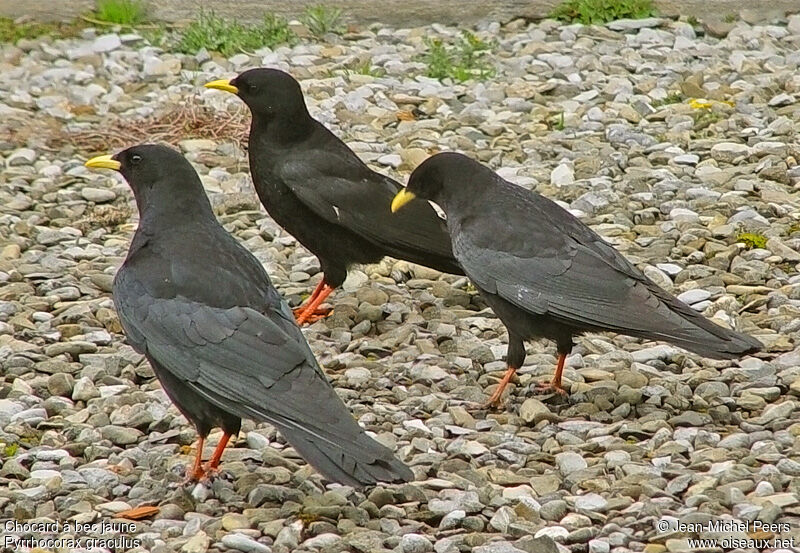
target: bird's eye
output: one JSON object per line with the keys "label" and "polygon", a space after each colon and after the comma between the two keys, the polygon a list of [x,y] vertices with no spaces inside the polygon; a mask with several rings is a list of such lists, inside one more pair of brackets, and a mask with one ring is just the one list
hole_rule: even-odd
{"label": "bird's eye", "polygon": [[136,164],[140,162],[142,158],[141,155],[137,154],[133,154],[131,157],[131,162],[134,164]]}
{"label": "bird's eye", "polygon": [[248,86],[248,87],[251,92],[255,92],[257,89],[257,85],[253,83],[250,83]]}

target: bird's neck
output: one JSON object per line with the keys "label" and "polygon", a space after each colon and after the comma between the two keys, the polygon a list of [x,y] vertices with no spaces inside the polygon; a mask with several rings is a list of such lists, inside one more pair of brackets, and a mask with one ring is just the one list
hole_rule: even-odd
{"label": "bird's neck", "polygon": [[181,191],[173,190],[173,194],[168,198],[161,194],[156,197],[146,197],[137,198],[140,218],[140,227],[164,229],[192,226],[211,220],[216,224],[217,222],[207,197],[202,189],[192,193],[186,193]]}
{"label": "bird's neck", "polygon": [[262,143],[286,146],[305,140],[313,131],[316,122],[306,111],[292,114],[280,113],[262,114],[254,112],[251,127],[251,136],[255,136]]}

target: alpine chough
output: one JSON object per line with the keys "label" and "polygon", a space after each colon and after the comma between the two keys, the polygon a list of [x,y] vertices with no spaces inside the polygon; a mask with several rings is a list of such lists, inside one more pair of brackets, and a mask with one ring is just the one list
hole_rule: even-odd
{"label": "alpine chough", "polygon": [[206,87],[234,93],[249,106],[252,116],[249,138],[249,160],[252,177],[260,200],[272,218],[318,258],[324,275],[306,305],[297,311],[299,324],[314,319],[318,307],[332,291],[343,283],[351,266],[360,263],[376,263],[386,255],[433,268],[446,273],[464,274],[453,255],[444,223],[428,203],[419,203],[397,218],[387,217],[386,207],[402,186],[393,180],[368,168],[349,147],[309,114],[299,83],[290,75],[277,69],[250,69],[231,80],[219,80],[208,83]]}
{"label": "alpine chough", "polygon": [[[166,146],[138,145],[116,154],[97,157],[86,162],[86,167],[118,170],[132,188],[141,217],[127,256],[113,282],[113,298],[129,343],[147,358],[168,396],[197,430],[200,438],[191,478],[198,479],[217,468],[228,439],[239,432],[242,417],[267,422],[276,427],[299,454],[329,480],[357,487],[380,482],[408,481],[414,474],[391,451],[371,438],[359,426],[323,374],[291,312],[274,287],[261,264],[217,222],[198,175],[184,156]],[[205,468],[200,464],[204,441],[213,426],[221,427],[224,435]]]}
{"label": "alpine chough", "polygon": [[557,344],[558,361],[554,377],[548,388],[565,393],[560,383],[565,360],[573,346],[572,336],[590,331],[610,331],[641,338],[666,341],[706,357],[723,359],[740,357],[761,350],[761,343],[752,337],[726,329],[712,322],[656,285],[616,250],[581,221],[549,199],[508,182],[483,165],[461,154],[441,153],[426,159],[410,176],[407,189],[399,191],[390,206],[393,213],[416,197],[435,202],[445,213],[455,256],[486,301],[506,326],[509,334],[508,369],[489,403],[498,404],[505,387],[525,358],[524,340],[543,336]]}

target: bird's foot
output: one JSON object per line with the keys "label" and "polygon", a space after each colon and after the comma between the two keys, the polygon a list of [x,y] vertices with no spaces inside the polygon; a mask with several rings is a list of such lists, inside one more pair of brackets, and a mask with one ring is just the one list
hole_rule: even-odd
{"label": "bird's foot", "polygon": [[213,466],[209,463],[206,463],[203,468],[204,475],[202,481],[203,482],[210,482],[217,478],[220,474],[220,470],[218,466]]}
{"label": "bird's foot", "polygon": [[316,307],[313,311],[309,311],[304,307],[301,306],[293,310],[298,325],[309,324],[328,317],[333,314],[333,308]]}
{"label": "bird's foot", "polygon": [[560,395],[564,397],[568,396],[568,393],[563,387],[560,383],[549,382],[545,383],[538,383],[534,385],[533,389],[533,393],[537,395],[545,395],[556,394]]}
{"label": "bird's foot", "polygon": [[498,386],[497,390],[490,396],[489,400],[480,406],[484,409],[503,409],[505,401],[502,396],[503,394],[504,388]]}
{"label": "bird's foot", "polygon": [[503,394],[508,385],[516,373],[516,368],[508,367],[504,375],[498,384],[495,390],[483,407],[488,409],[495,408],[501,409],[504,405]]}
{"label": "bird's foot", "polygon": [[186,477],[184,483],[185,485],[198,483],[204,481],[207,477],[205,469],[201,466],[194,466],[190,468],[188,466],[186,472]]}

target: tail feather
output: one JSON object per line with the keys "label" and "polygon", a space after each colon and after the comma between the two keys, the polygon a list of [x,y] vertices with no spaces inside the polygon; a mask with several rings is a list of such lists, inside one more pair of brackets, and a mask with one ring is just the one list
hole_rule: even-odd
{"label": "tail feather", "polygon": [[340,447],[321,440],[308,439],[311,437],[301,430],[278,427],[283,436],[308,463],[329,480],[359,488],[382,482],[407,482],[414,478],[413,472],[393,455],[391,451],[362,432],[357,443],[349,444]]}
{"label": "tail feather", "polygon": [[710,320],[686,304],[659,289],[662,301],[669,310],[669,315],[657,332],[651,328],[641,334],[644,338],[658,338],[705,357],[717,359],[734,359],[763,350],[763,344],[758,340],[752,337],[723,327]]}

